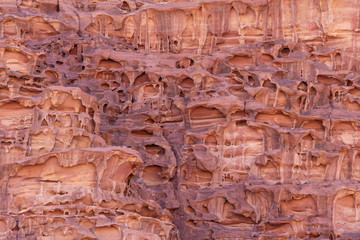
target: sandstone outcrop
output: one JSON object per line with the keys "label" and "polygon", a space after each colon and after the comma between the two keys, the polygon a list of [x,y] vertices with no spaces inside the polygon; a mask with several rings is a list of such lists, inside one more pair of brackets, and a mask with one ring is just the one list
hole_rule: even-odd
{"label": "sandstone outcrop", "polygon": [[360,239],[359,187],[360,173],[360,73],[357,42],[360,26],[360,2],[347,0],[123,0],[3,0],[0,6],[0,239],[131,239]]}

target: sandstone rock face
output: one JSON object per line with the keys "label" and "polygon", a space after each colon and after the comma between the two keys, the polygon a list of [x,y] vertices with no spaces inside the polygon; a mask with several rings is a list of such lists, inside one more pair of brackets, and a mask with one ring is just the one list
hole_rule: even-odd
{"label": "sandstone rock face", "polygon": [[2,0],[0,7],[0,239],[122,239],[126,240],[167,239],[360,239],[360,234],[360,121],[360,72],[358,43],[360,2],[353,0],[85,0]]}

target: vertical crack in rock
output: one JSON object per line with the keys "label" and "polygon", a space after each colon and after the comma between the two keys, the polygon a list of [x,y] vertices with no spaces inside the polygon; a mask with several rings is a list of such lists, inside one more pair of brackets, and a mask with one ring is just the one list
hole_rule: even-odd
{"label": "vertical crack in rock", "polygon": [[328,0],[135,0],[2,0],[0,7],[0,239],[200,239],[360,239],[359,188],[360,166],[360,84],[358,48],[360,1]]}

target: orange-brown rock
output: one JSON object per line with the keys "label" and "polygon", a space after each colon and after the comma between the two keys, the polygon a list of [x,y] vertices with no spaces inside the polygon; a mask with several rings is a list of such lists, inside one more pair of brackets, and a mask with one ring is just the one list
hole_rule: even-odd
{"label": "orange-brown rock", "polygon": [[82,0],[2,0],[0,7],[0,239],[84,239],[163,240],[190,239],[360,239],[360,234],[360,78],[358,37],[360,29],[360,1],[354,0]]}

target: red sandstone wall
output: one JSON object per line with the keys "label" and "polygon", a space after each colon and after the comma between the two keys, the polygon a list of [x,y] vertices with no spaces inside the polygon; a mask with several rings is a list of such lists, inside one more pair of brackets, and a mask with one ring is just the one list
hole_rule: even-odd
{"label": "red sandstone wall", "polygon": [[0,7],[0,239],[122,239],[126,240],[183,239],[360,239],[360,188],[360,91],[358,35],[360,27],[360,2],[353,0],[167,0],[2,0]]}

